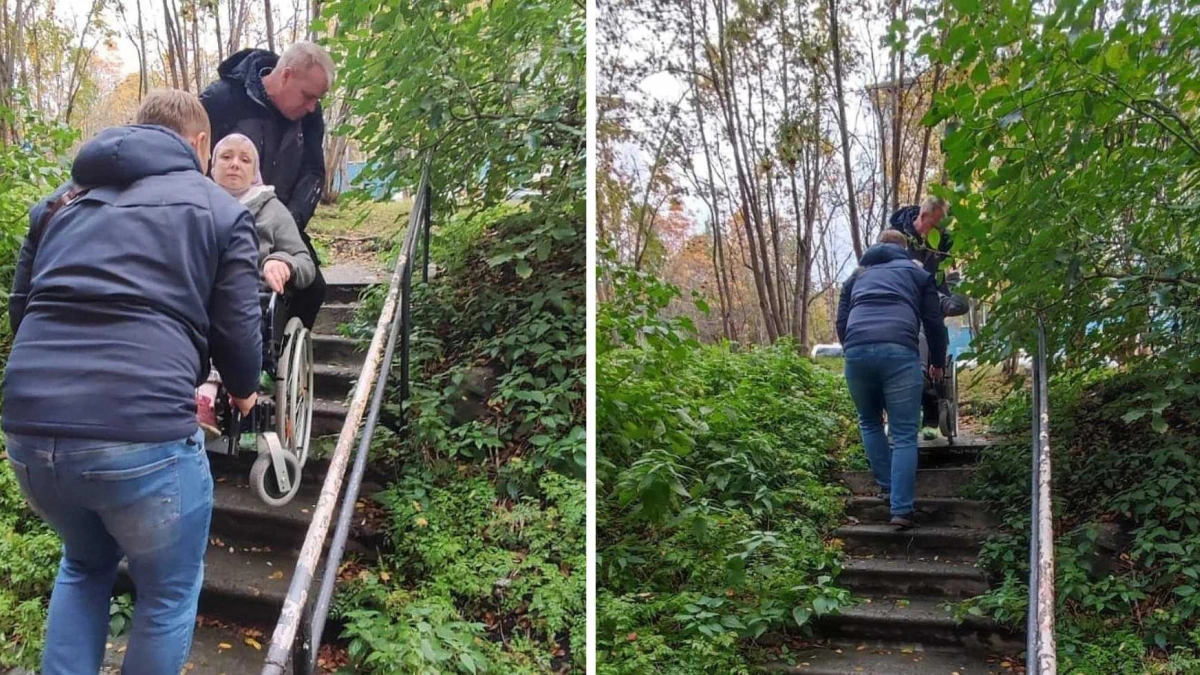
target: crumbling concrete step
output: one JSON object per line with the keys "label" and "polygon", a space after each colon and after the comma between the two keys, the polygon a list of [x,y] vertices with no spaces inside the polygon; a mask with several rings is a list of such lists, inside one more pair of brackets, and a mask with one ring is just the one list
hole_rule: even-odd
{"label": "crumbling concrete step", "polygon": [[314,358],[315,363],[346,366],[361,367],[365,359],[366,353],[356,340],[338,335],[325,335],[313,334]]}
{"label": "crumbling concrete step", "polygon": [[325,300],[326,303],[332,303],[353,304],[359,302],[362,293],[365,289],[369,288],[371,284],[365,283],[330,283],[327,276],[327,284]]}
{"label": "crumbling concrete step", "polygon": [[915,643],[927,646],[953,646],[983,653],[1016,653],[1024,648],[1024,639],[984,618],[970,616],[958,622],[940,600],[918,598],[909,600],[879,599],[845,608],[838,613],[824,616],[817,621],[817,627],[822,636],[860,641],[876,640]]}
{"label": "crumbling concrete step", "polygon": [[336,436],[340,433],[345,421],[348,409],[347,405],[339,400],[333,400],[318,398],[314,400],[313,423],[311,434],[314,439],[329,436]]}
{"label": "crumbling concrete step", "polygon": [[361,373],[361,366],[350,366],[315,363],[313,369],[315,394],[318,398],[328,400],[344,400],[352,390]]}
{"label": "crumbling concrete step", "polygon": [[838,582],[857,596],[867,595],[874,596],[888,595],[905,597],[924,596],[957,600],[975,596],[988,591],[987,575],[971,563],[915,560],[911,561],[880,558],[861,559],[853,558],[845,561]]}
{"label": "crumbling concrete step", "polygon": [[[240,626],[218,626],[206,621],[196,627],[190,654],[185,664],[184,672],[188,675],[237,675],[261,672],[271,629],[265,628],[248,628]],[[129,637],[124,636],[109,640],[101,675],[119,675]]]}
{"label": "crumbling concrete step", "polygon": [[802,673],[806,675],[1005,675],[1018,672],[1016,663],[1003,657],[983,655],[955,649],[929,649],[919,645],[901,643],[894,645],[847,645],[840,647],[812,648],[801,652],[795,657],[796,664],[773,664],[766,669],[776,673]]}
{"label": "crumbling concrete step", "polygon": [[[212,535],[206,552],[204,578],[200,600],[200,612],[223,620],[268,624],[277,620],[296,561],[296,551],[292,549],[280,549],[252,540]],[[135,591],[125,560],[121,564],[115,589],[117,594]]]}
{"label": "crumbling concrete step", "polygon": [[956,560],[973,560],[989,532],[980,529],[925,526],[903,530],[884,524],[862,524],[843,526],[834,531],[834,537],[843,541],[845,551],[853,555],[877,553],[903,554],[914,558],[935,556],[952,557]]}
{"label": "crumbling concrete step", "polygon": [[313,327],[313,334],[318,335],[342,335],[338,328],[341,324],[349,322],[353,319],[356,309],[356,305],[351,303],[340,303],[328,302],[321,308]]}
{"label": "crumbling concrete step", "polygon": [[[974,467],[959,467],[957,468],[921,469],[917,471],[916,498],[957,497],[965,486],[970,483],[975,471]],[[870,471],[860,471],[856,472],[840,472],[839,479],[851,488],[852,494],[874,496],[879,490]]]}
{"label": "crumbling concrete step", "polygon": [[227,461],[213,462],[214,488],[214,507],[210,531],[213,536],[236,537],[278,547],[297,547],[302,544],[320,493],[320,484],[310,481],[302,481],[298,494],[287,505],[272,507],[262,502],[249,485],[245,463]]}
{"label": "crumbling concrete step", "polygon": [[[917,519],[924,525],[940,525],[956,527],[983,528],[997,527],[1001,520],[999,514],[986,502],[953,498],[932,497],[917,499],[914,505]],[[862,522],[879,522],[886,523],[890,517],[889,503],[877,497],[858,496],[847,500],[847,515]]]}

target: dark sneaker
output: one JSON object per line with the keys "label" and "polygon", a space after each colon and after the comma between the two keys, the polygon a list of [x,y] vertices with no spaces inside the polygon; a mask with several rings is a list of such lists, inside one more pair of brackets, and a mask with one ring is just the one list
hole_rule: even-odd
{"label": "dark sneaker", "polygon": [[917,527],[918,525],[911,515],[912,514],[903,516],[893,515],[888,524],[896,527],[901,530],[909,529]]}

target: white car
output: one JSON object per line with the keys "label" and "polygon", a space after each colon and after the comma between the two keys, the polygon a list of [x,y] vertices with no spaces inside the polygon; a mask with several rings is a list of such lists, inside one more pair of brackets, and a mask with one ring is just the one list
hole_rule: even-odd
{"label": "white car", "polygon": [[826,344],[815,344],[811,351],[811,358],[815,359],[822,357],[843,357],[843,350],[840,343],[828,343]]}

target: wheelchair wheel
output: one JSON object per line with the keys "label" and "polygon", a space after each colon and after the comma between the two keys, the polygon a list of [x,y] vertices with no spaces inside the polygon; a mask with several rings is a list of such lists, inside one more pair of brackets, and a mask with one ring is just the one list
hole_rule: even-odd
{"label": "wheelchair wheel", "polygon": [[313,347],[311,335],[298,318],[291,318],[284,329],[284,337],[277,370],[276,393],[276,431],[284,449],[294,455],[301,469],[305,465],[310,444],[313,412]]}
{"label": "wheelchair wheel", "polygon": [[[282,447],[273,433],[269,432],[263,435],[266,439],[267,450],[260,452],[250,471],[250,483],[259,498],[270,507],[277,507],[285,505],[291,501],[298,492],[301,476],[301,465],[296,456]],[[274,464],[273,455],[278,455],[282,462],[282,468],[286,473],[287,487],[282,486],[279,475]]]}
{"label": "wheelchair wheel", "polygon": [[957,374],[956,362],[953,356],[949,356],[942,388],[942,396],[939,402],[939,428],[943,436],[949,441],[953,441],[957,434],[958,409]]}

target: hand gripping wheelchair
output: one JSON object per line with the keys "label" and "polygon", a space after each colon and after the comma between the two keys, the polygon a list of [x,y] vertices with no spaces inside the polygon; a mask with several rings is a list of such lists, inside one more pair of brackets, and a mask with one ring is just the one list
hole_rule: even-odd
{"label": "hand gripping wheelchair", "polygon": [[208,451],[237,457],[252,452],[258,453],[249,475],[250,485],[261,500],[272,507],[286,505],[297,493],[310,446],[313,412],[313,342],[309,332],[298,318],[288,318],[286,298],[275,293],[259,294],[263,307],[263,370],[257,403],[248,415],[242,415],[229,401],[228,392],[220,385],[215,402],[220,438],[208,443]]}

